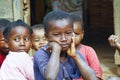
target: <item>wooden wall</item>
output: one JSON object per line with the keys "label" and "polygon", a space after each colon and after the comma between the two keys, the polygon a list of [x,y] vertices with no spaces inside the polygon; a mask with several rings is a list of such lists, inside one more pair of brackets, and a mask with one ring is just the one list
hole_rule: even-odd
{"label": "wooden wall", "polygon": [[11,20],[12,22],[13,18],[13,13],[12,15],[13,11],[12,13],[13,10],[12,5],[12,1],[10,0],[5,0],[7,1],[1,0],[0,1],[0,19],[4,18],[7,19]]}

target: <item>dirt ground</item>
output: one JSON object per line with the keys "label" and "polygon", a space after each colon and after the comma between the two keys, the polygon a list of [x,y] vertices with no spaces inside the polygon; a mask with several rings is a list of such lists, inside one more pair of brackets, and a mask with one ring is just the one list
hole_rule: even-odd
{"label": "dirt ground", "polygon": [[104,80],[105,80],[110,76],[118,76],[116,77],[120,76],[120,75],[117,74],[117,67],[114,63],[114,56],[115,50],[108,45],[106,44],[97,44],[92,46],[95,50],[97,54],[100,61],[103,73],[103,75],[102,75]]}

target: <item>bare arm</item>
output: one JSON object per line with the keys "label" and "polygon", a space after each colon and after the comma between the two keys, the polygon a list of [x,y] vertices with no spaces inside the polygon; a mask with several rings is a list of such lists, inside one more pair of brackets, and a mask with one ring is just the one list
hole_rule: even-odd
{"label": "bare arm", "polygon": [[77,55],[74,57],[73,58],[76,63],[78,67],[80,72],[81,72],[82,75],[85,80],[100,80],[98,79],[97,78],[95,72],[81,59],[79,55]]}
{"label": "bare arm", "polygon": [[61,47],[59,46],[60,45],[54,42],[51,42],[49,46],[50,46],[52,50],[50,59],[47,65],[46,64],[45,72],[45,76],[46,80],[55,80],[58,74],[59,68],[60,54]]}
{"label": "bare arm", "polygon": [[[76,53],[76,49],[75,49],[75,39],[74,36],[73,37],[72,39],[73,39],[73,41],[70,48],[68,49],[67,53],[68,55],[71,56],[77,65],[79,69],[80,72],[85,80],[98,80],[98,78],[96,76],[95,72],[82,60],[81,57]],[[74,34],[73,34],[74,35]]]}

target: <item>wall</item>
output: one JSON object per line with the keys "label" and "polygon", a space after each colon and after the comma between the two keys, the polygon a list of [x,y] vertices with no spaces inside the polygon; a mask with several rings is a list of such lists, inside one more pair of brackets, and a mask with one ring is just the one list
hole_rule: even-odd
{"label": "wall", "polygon": [[109,36],[110,35],[114,33],[114,27],[113,12],[113,0],[87,0],[85,5],[86,5],[84,9],[85,16],[84,17],[85,21],[84,24],[85,22],[86,32],[87,30],[86,34],[86,38],[85,36],[87,42],[90,43],[107,43],[107,40]]}

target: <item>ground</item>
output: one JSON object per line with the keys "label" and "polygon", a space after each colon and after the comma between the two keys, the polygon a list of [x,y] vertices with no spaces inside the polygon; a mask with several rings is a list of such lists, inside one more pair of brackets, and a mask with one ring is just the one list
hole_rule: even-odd
{"label": "ground", "polygon": [[[100,61],[103,73],[103,75],[102,75],[104,80],[105,80],[110,76],[117,76],[118,77],[117,71],[117,67],[114,62],[114,56],[115,50],[108,45],[110,44],[93,44],[95,45],[91,45],[95,50],[97,54]],[[120,75],[119,76],[120,78]]]}

